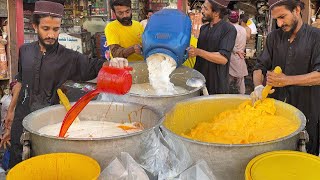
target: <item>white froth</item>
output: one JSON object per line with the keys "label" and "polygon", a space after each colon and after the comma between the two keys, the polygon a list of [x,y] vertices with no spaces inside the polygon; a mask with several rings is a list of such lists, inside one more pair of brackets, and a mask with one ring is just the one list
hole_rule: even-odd
{"label": "white froth", "polygon": [[[123,130],[117,126],[122,125],[135,128],[135,123],[123,123],[125,124],[103,121],[80,121],[80,122],[72,124],[66,134],[65,137],[70,138],[97,138],[110,137],[124,135],[135,132],[141,131],[143,129],[141,128],[134,129],[128,130]],[[45,126],[38,130],[38,131],[41,135],[45,135],[57,137],[59,133],[60,129],[62,123],[56,123],[58,124],[49,125]]]}
{"label": "white froth", "polygon": [[149,74],[149,80],[151,85],[155,91],[157,96],[158,95],[170,95],[177,94],[177,93],[174,87],[174,84],[170,82],[170,78],[169,76],[176,68],[176,63],[173,58],[164,54],[158,53],[152,55],[147,58],[147,63]]}
{"label": "white froth", "polygon": [[[156,90],[152,87],[150,83],[145,83],[141,84],[132,84],[131,88],[129,92],[129,93],[143,95],[147,96],[150,95],[159,95]],[[179,86],[174,86],[174,91],[172,95],[179,94],[183,94],[188,92],[189,91],[184,88]]]}

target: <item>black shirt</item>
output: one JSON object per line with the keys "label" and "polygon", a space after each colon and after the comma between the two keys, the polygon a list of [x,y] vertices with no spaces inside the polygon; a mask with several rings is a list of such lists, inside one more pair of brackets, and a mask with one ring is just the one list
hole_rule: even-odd
{"label": "black shirt", "polygon": [[206,85],[208,89],[209,94],[219,94],[228,93],[228,86],[229,66],[229,62],[232,50],[233,50],[235,43],[237,32],[234,26],[222,20],[210,27],[210,24],[203,25],[200,30],[200,33],[198,41],[197,48],[210,52],[218,52],[222,55],[226,57],[228,61],[227,64],[223,65],[210,62],[199,56],[197,56],[195,66],[194,68],[204,75],[206,79]]}
{"label": "black shirt", "polygon": [[17,106],[22,105],[27,103],[31,111],[32,111],[51,105],[59,103],[59,100],[56,91],[62,84],[68,80],[79,81],[85,81],[90,80],[96,77],[103,63],[102,60],[91,59],[87,56],[75,51],[68,49],[58,43],[51,51],[43,53],[40,50],[39,42],[34,42],[32,43],[23,45],[20,49],[19,56],[18,74],[17,77],[18,81],[22,83],[22,89],[21,89]]}
{"label": "black shirt", "polygon": [[[265,75],[267,71],[273,70],[276,66],[280,66],[285,74],[289,76],[292,75],[301,75],[320,70],[320,29],[314,28],[304,23],[298,32],[294,41],[290,43],[290,34],[283,32],[280,28],[270,33],[267,38],[266,45],[263,52],[259,58],[255,69],[261,69]],[[270,96],[279,100],[284,101],[296,107],[302,111],[308,119],[307,128],[308,132],[316,139],[310,140],[314,143],[319,141],[319,122],[320,108],[319,110],[320,102],[320,85],[314,86],[289,86],[275,89],[276,91]],[[318,145],[315,145],[312,149],[316,150]],[[316,155],[316,151],[310,150],[313,151]]]}

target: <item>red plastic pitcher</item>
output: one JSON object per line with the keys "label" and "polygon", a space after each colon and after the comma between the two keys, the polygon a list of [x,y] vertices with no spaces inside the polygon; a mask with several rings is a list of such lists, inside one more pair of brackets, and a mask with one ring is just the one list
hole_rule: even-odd
{"label": "red plastic pitcher", "polygon": [[64,137],[67,131],[77,116],[90,101],[93,98],[97,95],[102,92],[116,94],[121,95],[126,94],[130,90],[132,83],[132,76],[129,72],[133,69],[132,67],[118,68],[107,66],[103,66],[100,70],[98,74],[97,81],[97,88],[94,90],[88,93],[79,99],[72,107],[67,113],[63,121],[61,128],[60,127],[59,137]]}

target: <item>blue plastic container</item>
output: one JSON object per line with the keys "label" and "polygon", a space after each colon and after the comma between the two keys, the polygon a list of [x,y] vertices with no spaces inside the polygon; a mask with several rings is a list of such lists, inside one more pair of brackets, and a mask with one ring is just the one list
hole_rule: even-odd
{"label": "blue plastic container", "polygon": [[191,29],[191,21],[189,17],[185,14],[178,10],[174,9],[164,9],[157,12],[151,16],[149,21],[142,36],[143,40],[143,54],[146,60],[150,55],[157,53],[162,53],[171,56],[176,62],[178,67],[179,66],[184,63],[187,58],[187,49],[190,45]]}

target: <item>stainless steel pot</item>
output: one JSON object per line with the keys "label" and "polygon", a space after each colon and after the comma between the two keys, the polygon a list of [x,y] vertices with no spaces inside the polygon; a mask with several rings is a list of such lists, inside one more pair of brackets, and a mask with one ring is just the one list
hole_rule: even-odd
{"label": "stainless steel pot", "polygon": [[[182,87],[189,91],[186,93],[174,95],[162,95],[164,96],[148,95],[150,96],[129,93],[125,95],[121,96],[110,94],[105,94],[99,95],[98,100],[105,101],[130,102],[134,102],[143,104],[154,107],[163,112],[169,106],[176,103],[176,102],[200,95],[200,91],[204,88],[205,80],[204,76],[199,72],[193,69],[183,66],[178,67],[170,76],[170,80],[174,85]],[[132,75],[133,79],[133,84],[149,83],[149,74],[147,64],[142,62],[132,63],[129,65],[133,67]],[[186,84],[187,80],[193,78],[201,79],[204,83],[202,86],[196,87],[191,87]]]}
{"label": "stainless steel pot", "polygon": [[285,137],[267,142],[251,144],[219,144],[202,142],[185,138],[180,135],[193,127],[200,122],[209,121],[216,115],[226,110],[236,108],[241,103],[250,98],[248,96],[236,95],[212,95],[214,96],[197,97],[177,103],[166,115],[163,122],[162,129],[176,138],[182,141],[188,150],[191,156],[195,160],[204,159],[208,164],[211,169],[218,180],[243,180],[244,176],[245,168],[249,161],[256,156],[263,153],[276,150],[297,150],[299,138],[299,133],[304,130],[306,123],[306,119],[302,112],[290,105],[280,101],[276,101],[277,114],[291,119],[300,123],[300,127],[293,133]]}
{"label": "stainless steel pot", "polygon": [[27,132],[24,136],[24,142],[28,142],[30,139],[31,147],[31,152],[33,156],[38,155],[57,152],[72,152],[87,155],[96,159],[103,170],[111,161],[114,157],[119,156],[121,152],[127,152],[135,158],[139,151],[139,146],[142,137],[143,137],[155,128],[158,128],[160,124],[161,114],[160,112],[144,105],[132,103],[100,102],[90,102],[78,116],[82,120],[120,122],[127,122],[129,114],[132,121],[138,122],[141,121],[145,129],[143,131],[126,135],[106,138],[85,138],[77,139],[67,138],[67,139],[38,134],[37,131],[44,126],[54,124],[62,121],[66,113],[64,107],[60,105],[51,106],[36,111],[28,115],[23,121],[23,125]]}

